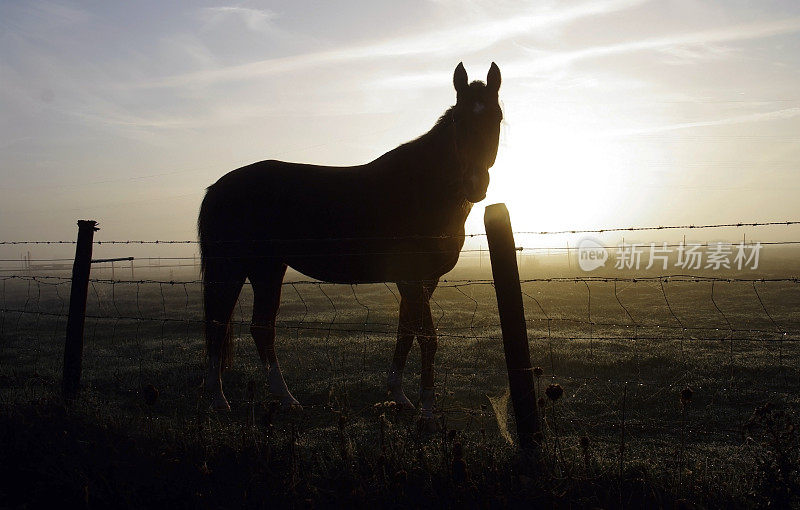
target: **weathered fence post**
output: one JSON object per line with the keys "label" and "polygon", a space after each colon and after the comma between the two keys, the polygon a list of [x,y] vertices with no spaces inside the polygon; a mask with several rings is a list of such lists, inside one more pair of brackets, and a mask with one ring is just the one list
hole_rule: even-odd
{"label": "weathered fence post", "polygon": [[69,400],[76,398],[80,385],[84,326],[92,252],[94,232],[98,229],[96,220],[81,220],[77,222],[79,228],[76,246],[76,250],[72,273],[71,288],[66,334],[64,357],[62,389],[64,397]]}
{"label": "weathered fence post", "polygon": [[511,396],[520,446],[525,449],[538,448],[540,440],[539,435],[540,429],[528,341],[514,240],[509,214],[504,203],[486,206],[484,220],[490,254],[490,258],[498,306]]}

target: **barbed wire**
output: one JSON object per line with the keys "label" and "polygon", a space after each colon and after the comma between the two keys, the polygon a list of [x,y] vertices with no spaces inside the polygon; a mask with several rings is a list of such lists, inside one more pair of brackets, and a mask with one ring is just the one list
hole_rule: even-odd
{"label": "barbed wire", "polygon": [[[766,246],[789,246],[800,245],[800,241],[788,240],[786,241],[715,242],[693,243],[641,242],[612,245],[592,244],[591,249],[619,250],[626,251],[636,248],[644,250],[648,247],[661,250],[668,248],[690,248],[703,247],[707,248],[728,247],[754,250]],[[127,257],[117,260],[97,260],[92,263],[130,262],[130,266],[137,268],[154,268],[153,262],[157,262],[156,266],[161,268],[196,267],[201,266],[197,254],[190,256],[165,256]],[[413,250],[383,250],[379,251],[359,250],[348,252],[335,251],[331,253],[318,250],[307,252],[291,251],[290,256],[297,258],[320,258],[334,256],[393,256],[450,254],[453,250]],[[38,267],[37,270],[64,270],[73,259],[64,257],[54,258],[32,258],[24,257],[0,259],[0,263],[20,263],[26,267],[20,268],[0,268],[0,271],[11,271],[30,270],[32,263],[60,265],[65,267]],[[528,246],[518,246],[514,249],[521,254],[529,253],[560,252],[579,252],[582,247],[565,245],[536,247]],[[265,260],[273,257],[283,259],[286,255],[270,254],[261,255],[205,255],[204,260]],[[460,249],[459,256],[478,255],[482,257],[489,251],[485,248],[476,248]],[[178,264],[160,264],[164,261],[177,261]],[[180,261],[191,261],[191,264],[181,264]],[[147,262],[147,265],[135,264],[135,262]]]}
{"label": "barbed wire", "polygon": [[[633,248],[644,249],[648,246],[659,249],[728,246],[742,249],[747,248],[754,249],[765,246],[777,246],[800,245],[800,241],[759,241],[750,243],[677,243],[638,243],[619,245],[604,245],[592,244],[591,249],[620,250],[629,251]],[[130,262],[130,266],[141,269],[148,268],[164,268],[201,267],[197,255],[189,256],[128,257],[118,262]],[[292,258],[318,258],[348,256],[391,256],[451,254],[450,250],[396,250],[392,251],[363,251],[327,253],[318,251],[311,252],[291,253]],[[19,271],[32,269],[31,263],[60,265],[64,267],[37,267],[36,270],[65,270],[73,259],[69,258],[16,258],[12,259],[0,259],[1,263],[19,263],[26,266],[22,268],[0,268],[0,271]],[[549,252],[550,251],[579,252],[582,248],[574,246],[542,247],[531,247],[519,246],[514,249],[520,254]],[[206,256],[206,260],[266,260],[273,258],[284,259],[284,255],[266,255]],[[489,252],[486,248],[462,249],[460,255],[483,255]],[[192,264],[161,264],[162,261],[192,261]],[[145,265],[133,263],[136,261],[149,263]],[[110,263],[102,260],[97,263]],[[159,264],[153,265],[153,261]]]}
{"label": "barbed wire", "polygon": [[[519,280],[521,284],[539,282],[570,282],[574,283],[593,282],[625,282],[629,283],[644,282],[692,282],[696,283],[705,282],[725,282],[729,283],[744,282],[748,283],[759,282],[775,282],[800,283],[800,276],[786,277],[754,277],[750,278],[736,277],[720,277],[705,275],[679,274],[639,276],[629,276],[621,277],[590,275],[584,276],[563,276],[528,278],[523,278]],[[161,284],[168,285],[201,284],[205,282],[201,279],[183,280],[131,279],[133,280],[98,278],[90,278],[88,282],[115,284]],[[72,278],[65,276],[41,275],[0,275],[1,280],[49,281],[71,282]],[[454,287],[466,285],[493,285],[495,281],[488,279],[450,279],[444,278],[439,281],[438,288]],[[344,285],[340,284],[308,279],[310,280],[290,280],[282,282],[282,286],[297,285]],[[378,285],[378,283],[357,283],[347,285]],[[228,282],[206,281],[207,284],[224,283]],[[412,281],[401,281],[391,283],[412,283]],[[250,281],[245,281],[244,285],[249,285]]]}
{"label": "barbed wire", "polygon": [[725,223],[699,224],[668,225],[658,226],[630,227],[619,227],[592,229],[574,230],[534,231],[525,231],[515,232],[515,234],[536,234],[541,235],[564,234],[589,233],[619,232],[628,231],[676,230],[726,228],[732,227],[736,228],[747,227],[776,226],[783,226],[800,225],[800,221],[770,221],[768,222],[747,222]]}
{"label": "barbed wire", "polygon": [[[749,222],[673,225],[614,227],[610,228],[528,231],[516,231],[514,235],[543,235],[640,231],[673,230],[729,228],[800,225],[800,220]],[[210,243],[228,244],[278,242],[322,242],[400,240],[415,240],[461,238],[484,237],[486,233],[468,233],[460,235],[418,235],[396,236],[374,236],[323,238],[281,238],[237,240],[217,240]],[[131,244],[141,244],[145,245],[156,244],[199,244],[199,240],[158,240],[94,240],[94,244],[100,245]],[[13,240],[9,241],[0,241],[0,245],[42,245],[75,244],[76,240]]]}

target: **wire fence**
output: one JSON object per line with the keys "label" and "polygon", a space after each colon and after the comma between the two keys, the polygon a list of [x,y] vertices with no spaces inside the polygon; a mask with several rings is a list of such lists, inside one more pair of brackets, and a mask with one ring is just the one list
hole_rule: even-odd
{"label": "wire fence", "polygon": [[[718,274],[708,270],[689,274],[614,273],[524,276],[521,282],[531,352],[536,370],[536,390],[546,428],[566,437],[583,435],[608,448],[615,448],[621,435],[646,450],[669,442],[690,420],[691,442],[698,450],[713,444],[733,447],[742,441],[743,426],[755,408],[768,401],[797,408],[800,385],[800,279],[773,267],[767,272]],[[164,405],[177,409],[209,405],[201,389],[205,368],[202,334],[201,280],[195,274],[197,257],[151,257],[136,261],[189,261],[177,277],[163,278],[163,266],[137,265],[140,278],[117,278],[107,263],[98,264],[90,281],[83,366],[85,390],[103,402],[123,403],[138,400],[142,387],[154,385]],[[283,282],[276,347],[288,386],[310,413],[346,405],[354,415],[371,413],[374,403],[384,401],[385,378],[397,332],[398,293],[392,284],[332,285],[298,276]],[[443,278],[431,300],[439,343],[436,364],[437,413],[454,429],[491,429],[507,435],[507,382],[493,282],[489,277]],[[0,273],[0,396],[6,405],[42,395],[59,384],[71,278],[60,268],[40,272],[29,257],[3,261],[29,265]],[[234,407],[249,402],[249,381],[266,381],[249,333],[253,289],[246,285],[233,315],[236,367],[225,375],[226,392]],[[583,232],[790,225],[800,222],[783,222],[597,229]],[[413,350],[406,372],[406,393],[418,386],[419,355]],[[680,394],[687,386],[693,390],[690,419],[682,412]],[[178,244],[190,241],[95,241],[99,244]],[[544,392],[551,383],[561,385],[565,394],[555,403]],[[5,241],[0,244],[75,244],[67,241]],[[546,273],[552,268],[536,266],[532,272]],[[65,259],[46,259],[43,264],[69,261]],[[537,232],[540,236],[567,232]]]}

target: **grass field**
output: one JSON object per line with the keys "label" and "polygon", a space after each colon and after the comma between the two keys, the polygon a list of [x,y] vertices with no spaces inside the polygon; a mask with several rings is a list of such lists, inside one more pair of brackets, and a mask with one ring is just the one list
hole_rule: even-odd
{"label": "grass field", "polygon": [[[433,309],[440,337],[436,360],[439,432],[418,431],[415,415],[385,404],[385,377],[394,342],[398,295],[393,285],[285,284],[279,318],[278,354],[290,389],[305,408],[287,413],[271,404],[265,377],[247,329],[252,296],[247,285],[236,313],[236,366],[223,377],[232,412],[212,413],[202,389],[204,363],[198,283],[91,283],[88,303],[81,398],[68,408],[58,400],[69,282],[51,278],[3,277],[2,309],[0,320],[0,414],[2,501],[9,506],[69,501],[85,505],[231,507],[360,505],[621,507],[691,505],[704,507],[797,505],[799,454],[796,432],[800,384],[800,285],[794,281],[760,282],[643,279],[620,281],[575,281],[569,270],[547,259],[522,262],[523,293],[533,365],[544,369],[537,383],[545,435],[544,453],[538,463],[517,454],[495,297],[486,263],[469,265],[450,274],[435,293]],[[180,282],[194,280],[196,273],[152,269],[137,278]],[[405,373],[406,394],[416,395],[420,354],[415,346]],[[781,278],[798,274],[793,265],[780,261],[749,277]],[[555,403],[543,396],[549,384],[559,384],[565,392]],[[692,399],[679,397],[688,386]]]}

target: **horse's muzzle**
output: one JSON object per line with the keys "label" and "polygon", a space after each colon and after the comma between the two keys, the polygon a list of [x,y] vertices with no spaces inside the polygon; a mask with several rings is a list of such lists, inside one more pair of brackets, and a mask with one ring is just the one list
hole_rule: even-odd
{"label": "horse's muzzle", "polygon": [[481,202],[486,196],[490,178],[488,170],[480,170],[475,172],[469,173],[464,176],[463,184],[467,200],[473,203]]}

